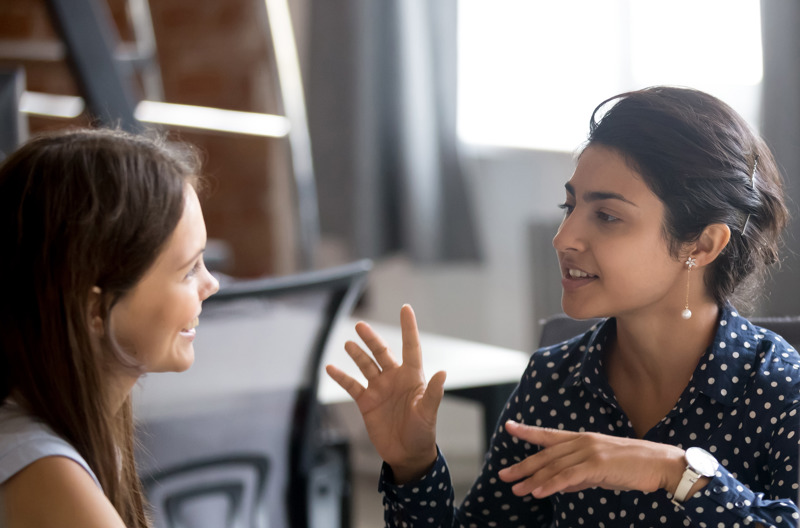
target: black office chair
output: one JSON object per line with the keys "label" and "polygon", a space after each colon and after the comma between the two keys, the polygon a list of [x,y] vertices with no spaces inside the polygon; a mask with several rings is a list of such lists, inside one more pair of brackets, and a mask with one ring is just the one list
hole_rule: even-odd
{"label": "black office chair", "polygon": [[348,315],[362,292],[371,263],[362,261],[346,266],[285,277],[224,282],[219,293],[205,301],[195,342],[195,365],[185,373],[152,375],[144,379],[135,395],[135,413],[139,422],[140,470],[156,528],[317,528],[349,525],[349,482],[347,442],[326,428],[324,410],[316,398],[322,356],[330,331],[340,318]]}
{"label": "black office chair", "polygon": [[[541,330],[539,346],[543,347],[553,345],[585,332],[593,325],[603,320],[600,319],[575,320],[562,313],[548,317],[540,322]],[[755,317],[749,319],[753,324],[770,330],[779,334],[796,349],[800,346],[800,315],[790,317]]]}

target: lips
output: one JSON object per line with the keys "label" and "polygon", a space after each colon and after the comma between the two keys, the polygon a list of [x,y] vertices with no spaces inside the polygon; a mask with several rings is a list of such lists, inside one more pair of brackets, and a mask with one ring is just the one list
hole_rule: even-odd
{"label": "lips", "polygon": [[196,332],[195,328],[199,325],[199,317],[195,317],[192,321],[188,327],[181,330],[181,334],[187,335],[194,336]]}
{"label": "lips", "polygon": [[593,278],[597,278],[597,276],[576,268],[567,268],[565,276],[566,278],[577,279]]}

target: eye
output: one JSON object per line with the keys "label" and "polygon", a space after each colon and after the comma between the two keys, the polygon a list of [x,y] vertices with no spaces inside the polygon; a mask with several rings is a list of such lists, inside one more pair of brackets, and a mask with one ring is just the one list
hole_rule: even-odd
{"label": "eye", "polygon": [[572,212],[574,209],[574,205],[566,203],[559,204],[558,207],[564,211],[565,216],[569,216]]}
{"label": "eye", "polygon": [[202,265],[202,259],[198,259],[190,270],[187,274],[185,278],[188,279],[196,275],[197,273],[200,269]]}
{"label": "eye", "polygon": [[607,223],[611,223],[616,222],[620,220],[619,218],[601,211],[598,211],[596,214],[598,219],[602,222]]}

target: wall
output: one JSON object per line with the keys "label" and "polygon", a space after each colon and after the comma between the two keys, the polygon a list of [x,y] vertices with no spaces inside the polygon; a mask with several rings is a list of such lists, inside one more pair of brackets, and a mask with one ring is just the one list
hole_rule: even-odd
{"label": "wall", "polygon": [[[250,0],[157,0],[150,3],[166,101],[236,110],[280,113],[264,4]],[[205,153],[208,190],[202,197],[209,235],[224,241],[233,253],[232,265],[225,271],[238,276],[288,273],[295,270],[293,198],[285,140],[172,129],[171,135],[195,144]],[[63,56],[64,52],[43,0],[4,0],[0,5],[0,33],[7,49],[44,44],[54,57],[47,60],[0,60],[0,64],[25,66],[28,90],[56,94],[79,95],[78,86]],[[107,8],[123,41],[132,42],[131,20],[126,15],[126,0],[98,1],[101,7]],[[30,118],[30,132],[90,123],[86,115],[71,121]],[[138,96],[144,95],[139,85]]]}

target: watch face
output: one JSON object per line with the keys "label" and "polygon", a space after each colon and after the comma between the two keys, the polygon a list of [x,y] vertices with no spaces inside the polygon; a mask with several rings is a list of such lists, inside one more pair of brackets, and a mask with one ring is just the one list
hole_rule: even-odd
{"label": "watch face", "polygon": [[708,452],[701,448],[695,447],[690,447],[686,452],[685,456],[688,464],[694,471],[703,476],[708,477],[713,477],[719,465],[718,461]]}

